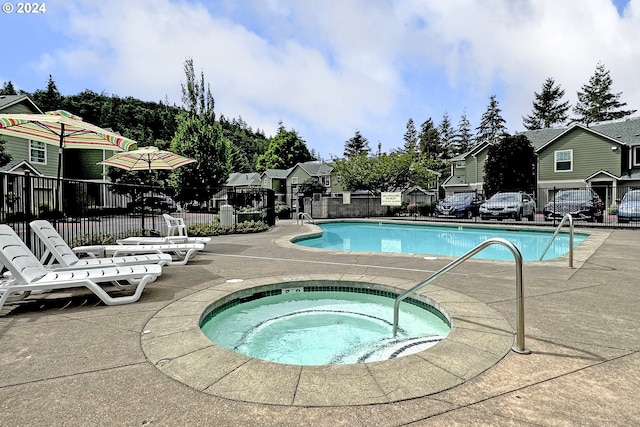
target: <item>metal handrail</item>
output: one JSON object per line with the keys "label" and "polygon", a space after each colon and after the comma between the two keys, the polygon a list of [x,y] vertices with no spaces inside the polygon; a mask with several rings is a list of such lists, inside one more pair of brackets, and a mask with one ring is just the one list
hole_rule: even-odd
{"label": "metal handrail", "polygon": [[516,342],[512,348],[513,351],[522,354],[529,354],[531,351],[525,348],[524,324],[524,304],[523,289],[522,268],[523,262],[521,253],[512,243],[505,239],[501,238],[490,238],[481,243],[466,253],[442,268],[421,282],[397,297],[394,304],[394,311],[393,334],[395,338],[398,329],[399,305],[402,300],[433,281],[439,277],[484,249],[490,245],[499,244],[503,245],[510,249],[514,257],[516,264],[516,321],[517,325],[516,334]]}
{"label": "metal handrail", "polygon": [[565,214],[556,229],[553,235],[550,239],[542,254],[538,260],[542,260],[547,251],[558,234],[560,230],[568,218],[569,224],[569,268],[573,268],[573,258],[574,236],[574,231],[573,218],[571,214]]}
{"label": "metal handrail", "polygon": [[309,214],[305,212],[301,212],[297,214],[296,222],[296,226],[300,220],[302,221],[302,225],[304,225],[304,220],[305,216],[309,221],[309,222],[313,222],[314,221],[310,214]]}

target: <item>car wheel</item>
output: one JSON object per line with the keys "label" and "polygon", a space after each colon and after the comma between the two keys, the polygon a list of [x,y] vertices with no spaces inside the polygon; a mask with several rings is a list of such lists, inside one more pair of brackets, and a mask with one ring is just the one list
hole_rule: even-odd
{"label": "car wheel", "polygon": [[472,219],[473,217],[473,212],[470,210],[466,212],[465,217],[468,219]]}
{"label": "car wheel", "polygon": [[601,223],[605,222],[604,221],[604,212],[601,212],[600,215],[596,216],[595,218],[596,222]]}
{"label": "car wheel", "polygon": [[527,216],[527,220],[530,221],[534,221],[535,219],[535,213],[531,213],[531,215]]}
{"label": "car wheel", "polygon": [[522,219],[522,211],[519,211],[515,213],[514,216],[515,221],[521,221]]}

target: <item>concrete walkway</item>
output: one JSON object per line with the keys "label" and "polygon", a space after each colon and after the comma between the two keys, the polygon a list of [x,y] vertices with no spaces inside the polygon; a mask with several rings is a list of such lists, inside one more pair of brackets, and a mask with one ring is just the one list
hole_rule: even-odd
{"label": "concrete walkway", "polygon": [[[198,357],[197,349],[186,350],[196,338],[175,325],[191,327],[205,296],[212,297],[270,280],[298,280],[346,277],[407,288],[448,263],[451,258],[426,259],[422,256],[334,252],[304,249],[287,243],[290,236],[311,231],[314,227],[283,220],[267,233],[216,237],[187,267],[167,267],[157,282],[149,285],[138,303],[107,308],[89,293],[59,292],[29,299],[19,305],[5,307],[0,318],[0,425],[107,425],[328,426],[508,425],[563,426],[640,425],[640,411],[636,394],[640,388],[640,287],[640,232],[632,230],[597,231],[592,240],[578,246],[574,268],[568,268],[566,259],[524,265],[524,279],[527,356],[504,350],[504,337],[511,343],[515,326],[514,263],[471,259],[436,281],[426,295],[450,297],[449,307],[466,305],[481,309],[475,318],[472,312],[453,316],[457,337],[491,327],[502,338],[497,346],[469,339],[466,343],[467,361],[464,351],[450,360],[420,358],[459,381],[428,392],[419,387],[427,380],[405,362],[389,365],[400,381],[394,385],[375,376],[378,364],[355,365],[354,371],[342,371],[334,393],[353,398],[359,405],[343,400],[328,403],[299,395],[281,400],[283,372],[291,373],[291,366],[266,363],[258,370],[247,370],[246,366],[261,364],[251,359],[222,375],[227,379],[237,372],[259,376],[225,383],[213,374],[229,361],[220,356]],[[492,354],[495,360],[479,372],[472,372],[479,354]],[[404,392],[412,383],[423,395],[407,398]],[[197,359],[202,375],[195,375],[188,358]],[[297,390],[303,390],[305,375],[295,374]],[[367,371],[374,379],[370,382],[362,382],[358,371]],[[320,374],[315,381],[317,391],[327,385]],[[360,404],[373,394],[379,403]],[[228,279],[245,279],[240,283],[228,283]],[[160,338],[171,338],[163,346]]]}

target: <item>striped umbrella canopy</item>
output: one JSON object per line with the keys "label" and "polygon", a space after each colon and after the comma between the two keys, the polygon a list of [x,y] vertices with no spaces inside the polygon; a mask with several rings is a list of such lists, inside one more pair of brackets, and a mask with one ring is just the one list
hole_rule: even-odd
{"label": "striped umbrella canopy", "polygon": [[123,151],[132,148],[137,142],[110,131],[86,122],[81,118],[63,110],[58,110],[40,114],[0,114],[0,133],[6,135],[58,145],[62,148],[100,149],[116,151]]}
{"label": "striped umbrella canopy", "polygon": [[196,161],[196,160],[150,146],[141,148],[136,150],[120,152],[103,161],[98,164],[121,168],[129,171],[144,170],[171,170]]}

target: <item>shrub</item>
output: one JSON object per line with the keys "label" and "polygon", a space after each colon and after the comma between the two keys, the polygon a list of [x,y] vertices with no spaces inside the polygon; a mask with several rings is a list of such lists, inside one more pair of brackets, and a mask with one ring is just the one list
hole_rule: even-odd
{"label": "shrub", "polygon": [[277,203],[275,207],[275,212],[276,216],[280,219],[286,219],[290,218],[291,212],[291,210],[287,204],[283,203]]}
{"label": "shrub", "polygon": [[429,202],[423,202],[417,204],[417,210],[420,216],[432,216],[434,212],[434,208],[435,208],[434,204]]}

